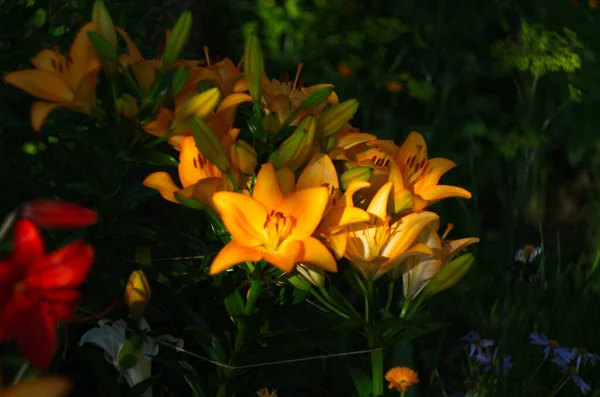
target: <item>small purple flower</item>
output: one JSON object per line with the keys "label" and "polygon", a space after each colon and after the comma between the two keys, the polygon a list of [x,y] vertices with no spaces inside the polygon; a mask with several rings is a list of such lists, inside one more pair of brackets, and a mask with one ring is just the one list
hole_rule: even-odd
{"label": "small purple flower", "polygon": [[571,351],[567,348],[561,347],[556,340],[550,339],[544,335],[534,332],[530,333],[530,343],[536,345],[544,346],[544,358],[547,358],[551,351],[553,352],[555,356],[561,359],[566,362],[569,362],[571,358]]}
{"label": "small purple flower", "polygon": [[600,356],[595,354],[591,353],[586,349],[582,347],[577,348],[572,348],[571,353],[570,359],[575,360],[576,364],[576,368],[579,370],[580,366],[585,364],[589,361],[592,365],[596,365],[596,361],[600,360]]}
{"label": "small purple flower", "polygon": [[582,393],[585,394],[591,390],[591,386],[588,385],[579,375],[578,368],[569,366],[569,361],[562,360],[561,358],[556,357],[551,361],[554,363],[564,372],[570,372],[571,378],[575,384],[579,387]]}
{"label": "small purple flower", "polygon": [[495,344],[492,340],[488,339],[481,339],[477,332],[472,331],[465,336],[459,339],[466,341],[465,349],[469,352],[469,357],[473,357],[477,354],[482,354],[484,348],[486,349],[491,347]]}
{"label": "small purple flower", "polygon": [[[482,353],[477,355],[476,359],[481,366],[482,366],[484,371],[489,371],[493,369],[495,372],[499,372],[500,368],[500,363],[497,359],[498,352],[498,348],[495,348],[493,354],[488,351]],[[510,369],[513,365],[511,356],[503,357],[503,372],[504,376],[508,376]]]}

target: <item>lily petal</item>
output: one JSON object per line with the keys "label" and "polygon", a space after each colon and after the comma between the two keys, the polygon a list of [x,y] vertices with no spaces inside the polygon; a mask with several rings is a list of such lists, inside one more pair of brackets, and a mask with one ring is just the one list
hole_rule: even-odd
{"label": "lily petal", "polygon": [[288,238],[294,240],[305,240],[313,234],[321,221],[329,198],[329,194],[327,188],[323,187],[310,188],[298,190],[296,192],[284,199],[282,203],[278,206],[278,210],[284,214],[289,215],[296,219],[296,225],[291,232]]}
{"label": "lily petal", "polygon": [[199,159],[205,160],[201,155],[197,147],[193,136],[186,136],[181,140],[179,163],[178,167],[179,177],[184,188],[194,184],[205,176],[205,172],[201,171],[201,167],[209,166],[206,164],[200,164]]}
{"label": "lily petal", "polygon": [[157,190],[165,200],[180,204],[174,197],[174,193],[180,190],[180,188],[176,186],[171,177],[168,173],[164,172],[155,172],[146,177],[143,182],[144,186]]}
{"label": "lily petal", "polygon": [[330,272],[337,272],[337,263],[332,254],[322,242],[313,237],[310,237],[303,241],[304,249],[299,262],[308,263],[312,264]]}
{"label": "lily petal", "polygon": [[255,185],[254,185],[252,197],[265,206],[268,212],[272,211],[282,203],[284,196],[279,185],[273,164],[267,163],[262,165],[260,170],[257,176]]}
{"label": "lily petal", "polygon": [[393,224],[391,228],[397,228],[383,248],[381,254],[390,258],[397,257],[400,253],[404,252],[410,248],[421,233],[423,229],[439,219],[438,215],[432,212],[425,211],[418,213],[412,213],[403,217]]}
{"label": "lily petal", "polygon": [[367,212],[378,217],[380,219],[384,220],[387,218],[388,212],[387,210],[388,204],[389,195],[392,188],[393,184],[392,182],[388,182],[381,187],[377,192],[371,201],[367,209]]}
{"label": "lily petal", "polygon": [[343,207],[335,207],[328,212],[324,217],[319,229],[324,230],[344,226],[358,222],[365,222],[369,221],[370,217],[369,213],[359,208],[353,207]]}
{"label": "lily petal", "polygon": [[99,61],[88,37],[88,32],[96,30],[96,24],[93,22],[89,22],[80,29],[75,37],[70,49],[69,56],[72,62],[65,76],[71,87],[76,88],[81,79],[91,71],[100,67]]}
{"label": "lily petal", "polygon": [[325,184],[335,189],[339,189],[339,183],[337,173],[333,162],[329,156],[323,153],[316,153],[306,166],[299,177],[296,188],[299,189],[322,186]]}
{"label": "lily petal", "polygon": [[428,187],[432,186],[437,185],[441,177],[448,171],[457,166],[455,163],[448,159],[442,158],[434,158],[429,160],[429,172],[425,176],[415,183],[415,190],[419,190]]}
{"label": "lily petal", "polygon": [[218,192],[213,195],[213,202],[215,206],[220,214],[224,224],[227,229],[236,241],[241,245],[248,247],[252,247],[265,244],[268,240],[264,225],[267,219],[268,212],[264,205],[254,199],[243,194],[231,192]]}
{"label": "lily petal", "polygon": [[472,237],[470,238],[466,238],[455,240],[445,241],[443,245],[442,252],[442,257],[444,262],[448,262],[453,259],[454,256],[460,251],[464,249],[468,246],[480,242],[479,238]]}
{"label": "lily petal", "polygon": [[431,186],[419,192],[419,195],[424,199],[432,203],[446,198],[455,197],[465,198],[470,199],[472,196],[470,192],[465,189],[459,187],[443,185],[434,185],[436,186]]}
{"label": "lily petal", "polygon": [[259,261],[262,257],[261,253],[257,250],[253,248],[243,246],[238,244],[238,241],[234,240],[223,247],[219,252],[211,264],[210,269],[210,275],[215,275],[245,261],[249,261],[254,262]]}
{"label": "lily petal", "polygon": [[32,127],[35,131],[39,131],[43,125],[46,119],[51,112],[61,105],[57,103],[39,102],[34,102],[31,108],[31,119]]}
{"label": "lily petal", "polygon": [[247,102],[251,102],[253,98],[249,95],[244,93],[233,93],[223,98],[218,107],[216,112],[220,112],[228,108],[237,106],[242,103]]}
{"label": "lily petal", "polygon": [[46,290],[54,290],[64,288],[74,288],[79,286],[85,279],[91,267],[94,255],[93,249],[82,240],[77,240],[65,246],[64,246],[34,263],[25,281],[28,285],[36,287],[43,295]]}
{"label": "lily petal", "polygon": [[413,131],[407,137],[402,145],[398,150],[396,154],[396,159],[399,164],[405,164],[409,157],[409,156],[418,154],[418,157],[421,158],[427,159],[427,146],[425,141],[423,137],[420,133]]}
{"label": "lily petal", "polygon": [[67,103],[74,101],[75,94],[67,82],[62,78],[58,74],[42,70],[29,69],[9,73],[4,76],[4,81],[38,98],[52,102]]}
{"label": "lily petal", "polygon": [[287,273],[291,273],[293,270],[296,263],[301,262],[301,259],[304,255],[304,246],[302,241],[290,241],[288,240],[280,245],[277,252],[272,252],[266,251],[262,252],[264,260]]}
{"label": "lily petal", "polygon": [[14,230],[14,245],[13,254],[11,259],[14,263],[24,267],[29,267],[32,263],[41,258],[43,258],[45,250],[44,244],[39,230],[31,220],[22,219],[16,222]]}

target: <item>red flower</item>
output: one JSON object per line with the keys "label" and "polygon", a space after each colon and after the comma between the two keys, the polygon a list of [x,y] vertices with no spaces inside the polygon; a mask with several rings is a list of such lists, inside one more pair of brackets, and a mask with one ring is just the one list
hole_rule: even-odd
{"label": "red flower", "polygon": [[53,357],[57,341],[56,322],[73,320],[75,307],[80,297],[80,293],[77,289],[87,276],[93,260],[93,249],[80,239],[46,255],[41,235],[32,221],[22,219],[15,224],[15,245],[11,257],[7,260],[0,261],[0,341],[6,337],[15,339],[21,350],[33,366],[43,370],[49,365]]}
{"label": "red flower", "polygon": [[24,204],[22,208],[22,216],[31,220],[40,227],[45,228],[75,228],[93,225],[97,222],[97,212],[77,205],[59,201],[58,200],[38,199]]}

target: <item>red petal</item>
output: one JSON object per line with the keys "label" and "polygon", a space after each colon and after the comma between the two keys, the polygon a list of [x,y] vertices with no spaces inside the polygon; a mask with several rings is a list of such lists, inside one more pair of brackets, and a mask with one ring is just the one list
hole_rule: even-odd
{"label": "red petal", "polygon": [[43,228],[74,228],[90,226],[96,223],[98,217],[95,211],[77,205],[54,200],[40,199],[25,203],[23,207],[22,212],[22,216],[31,220],[39,226]]}
{"label": "red petal", "polygon": [[14,248],[11,259],[15,263],[27,267],[32,263],[43,256],[45,251],[44,244],[39,231],[35,225],[35,224],[28,220],[21,219],[16,222],[14,230]]}
{"label": "red petal", "polygon": [[57,340],[55,322],[50,312],[46,310],[38,302],[32,301],[24,294],[15,294],[14,305],[21,310],[12,310],[13,312],[9,319],[7,334],[15,339],[20,349],[34,367],[41,370],[46,369],[52,360],[55,351]]}
{"label": "red petal", "polygon": [[61,289],[59,290],[44,291],[41,298],[44,304],[51,313],[55,321],[69,321],[73,320],[75,308],[81,297],[81,293],[79,291],[72,289]]}
{"label": "red petal", "polygon": [[[93,249],[81,240],[77,240],[36,261],[30,268],[25,281],[28,286],[34,288],[38,288],[42,290],[48,290],[64,288],[76,288],[84,281],[90,269],[93,259]],[[47,291],[41,291],[42,295],[46,295]]]}

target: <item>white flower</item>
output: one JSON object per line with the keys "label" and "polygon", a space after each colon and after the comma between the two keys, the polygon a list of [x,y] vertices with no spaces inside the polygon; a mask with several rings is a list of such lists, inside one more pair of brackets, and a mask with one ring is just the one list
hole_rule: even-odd
{"label": "white flower", "polygon": [[[125,321],[121,319],[113,323],[110,319],[101,319],[98,323],[99,327],[91,329],[83,335],[79,343],[80,346],[87,342],[94,344],[104,349],[104,353],[105,359],[120,371],[118,359],[120,351],[126,342],[126,331],[127,325]],[[147,339],[142,346],[142,354],[134,367],[124,370],[123,374],[129,385],[131,387],[147,379],[151,376],[151,357],[158,355],[159,347],[155,342]],[[174,338],[172,335],[162,335],[158,339],[164,340],[174,344],[179,348],[183,348],[183,339]],[[150,331],[149,325],[145,319],[141,318],[139,324],[140,331]],[[148,397],[152,397],[152,389],[148,388],[142,395]]]}

